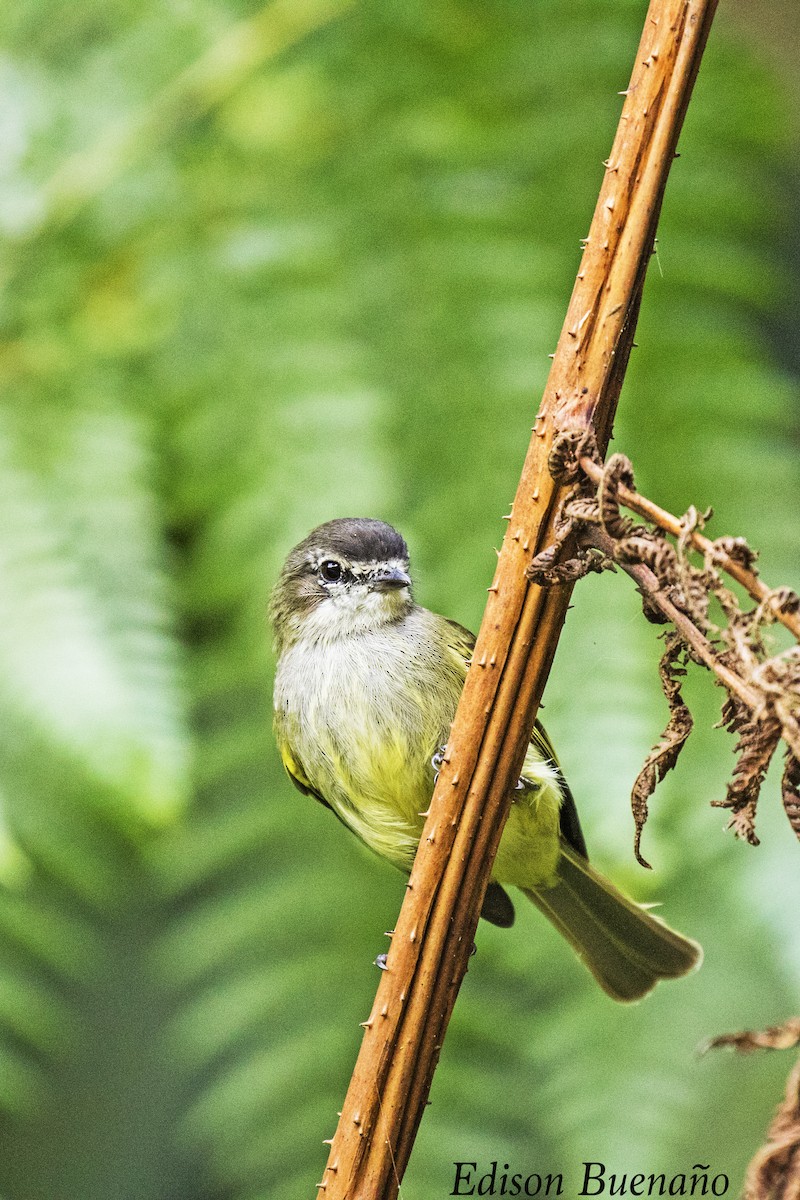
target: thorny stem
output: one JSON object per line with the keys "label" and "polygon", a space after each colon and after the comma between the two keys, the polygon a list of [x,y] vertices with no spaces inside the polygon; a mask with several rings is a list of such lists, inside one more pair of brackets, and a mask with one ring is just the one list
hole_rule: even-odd
{"label": "thorny stem", "polygon": [[547,461],[555,440],[565,429],[593,428],[601,451],[607,446],[630,350],[668,173],[716,7],[716,0],[651,0],[631,79],[586,246],[527,455],[470,668],[382,977],[319,1188],[325,1200],[394,1200],[413,1145],[456,996],[463,979],[486,885],[569,601],[571,586],[541,587],[529,582],[525,572],[536,554],[552,542],[557,511],[570,487],[554,480]]}
{"label": "thorny stem", "polygon": [[[688,533],[688,542],[701,554],[712,556],[715,563],[747,590],[750,596],[759,603],[766,603],[775,617],[800,640],[800,613],[789,611],[771,603],[773,592],[754,572],[732,557],[697,529]],[[680,519],[624,484],[619,484],[617,491],[618,500],[627,508],[676,537],[686,534]],[[580,468],[598,486],[603,476],[603,466],[586,455],[579,459]]]}

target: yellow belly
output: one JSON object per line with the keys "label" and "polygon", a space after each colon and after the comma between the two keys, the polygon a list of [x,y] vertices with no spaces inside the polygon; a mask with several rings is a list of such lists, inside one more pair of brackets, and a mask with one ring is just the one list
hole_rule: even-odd
{"label": "yellow belly", "polygon": [[[423,813],[427,809],[433,785],[433,768],[407,745],[401,737],[382,742],[379,748],[372,743],[368,753],[359,757],[360,770],[353,771],[350,764],[340,760],[336,770],[339,777],[346,785],[333,796],[333,804],[338,814],[359,838],[375,852],[406,872],[410,871],[424,823]],[[368,760],[371,765],[369,771],[363,768]]]}
{"label": "yellow belly", "polygon": [[[422,830],[433,787],[433,772],[408,771],[410,751],[398,742],[392,747],[384,746],[376,760],[380,765],[372,775],[369,788],[355,788],[356,780],[350,779],[345,802],[336,805],[339,815],[370,848],[406,872],[410,871]],[[493,867],[492,878],[501,883],[528,888],[551,886],[555,881],[560,850],[559,814],[562,798],[555,771],[530,749],[524,768],[524,776],[532,785],[515,793]],[[345,764],[339,764],[339,772],[346,772]]]}
{"label": "yellow belly", "polygon": [[[561,791],[553,778],[542,779],[538,788],[515,793],[493,867],[492,878],[501,883],[518,887],[531,888],[552,886],[555,882],[560,854],[560,836],[559,815],[562,798]],[[538,761],[530,762],[526,760],[525,777],[540,775],[548,766]]]}

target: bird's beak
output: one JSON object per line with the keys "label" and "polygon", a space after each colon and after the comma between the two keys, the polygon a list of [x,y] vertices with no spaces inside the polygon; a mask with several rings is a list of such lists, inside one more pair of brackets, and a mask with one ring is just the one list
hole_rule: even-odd
{"label": "bird's beak", "polygon": [[375,578],[373,585],[374,590],[384,592],[410,587],[411,583],[410,576],[404,571],[398,568],[393,568],[384,572]]}

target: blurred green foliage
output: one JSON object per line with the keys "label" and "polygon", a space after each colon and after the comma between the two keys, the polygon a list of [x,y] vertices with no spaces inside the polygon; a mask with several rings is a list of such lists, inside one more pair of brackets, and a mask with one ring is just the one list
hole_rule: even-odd
{"label": "blurred green foliage", "polygon": [[[267,592],[285,551],[315,523],[337,515],[377,515],[396,522],[410,538],[421,600],[476,628],[501,530],[573,279],[645,11],[641,1],[289,0],[265,11],[243,1],[19,0],[2,11],[0,225],[5,235],[0,354],[0,797],[0,1192],[10,1200],[289,1200],[314,1193],[377,978],[371,963],[402,899],[404,882],[287,785],[271,743]],[[481,929],[403,1192],[432,1199],[450,1193],[456,1158],[578,1175],[582,1159],[603,1159],[611,1169],[678,1172],[702,1161],[738,1180],[778,1097],[787,1061],[692,1057],[704,1035],[778,1020],[796,1010],[800,967],[798,849],[768,783],[758,851],[734,843],[707,802],[722,795],[731,760],[728,735],[712,731],[720,696],[706,680],[689,684],[700,727],[679,769],[656,797],[644,849],[658,870],[646,878],[633,862],[626,793],[665,716],[654,669],[659,647],[624,580],[605,577],[580,584],[546,699],[546,718],[578,796],[594,858],[706,945],[704,970],[628,1011],[611,1005],[531,909],[511,932]],[[722,25],[713,34],[674,169],[616,433],[647,491],[674,509],[715,504],[714,533],[742,533],[762,549],[768,581],[797,584],[797,291],[789,239],[799,211],[795,156],[775,74]]]}

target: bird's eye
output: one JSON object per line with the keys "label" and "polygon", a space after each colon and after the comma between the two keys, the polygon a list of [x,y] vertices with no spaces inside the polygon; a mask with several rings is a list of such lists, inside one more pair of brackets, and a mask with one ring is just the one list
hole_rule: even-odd
{"label": "bird's eye", "polygon": [[340,580],[342,576],[342,568],[340,563],[335,560],[325,560],[320,567],[320,574],[325,581],[332,582],[336,582]]}

